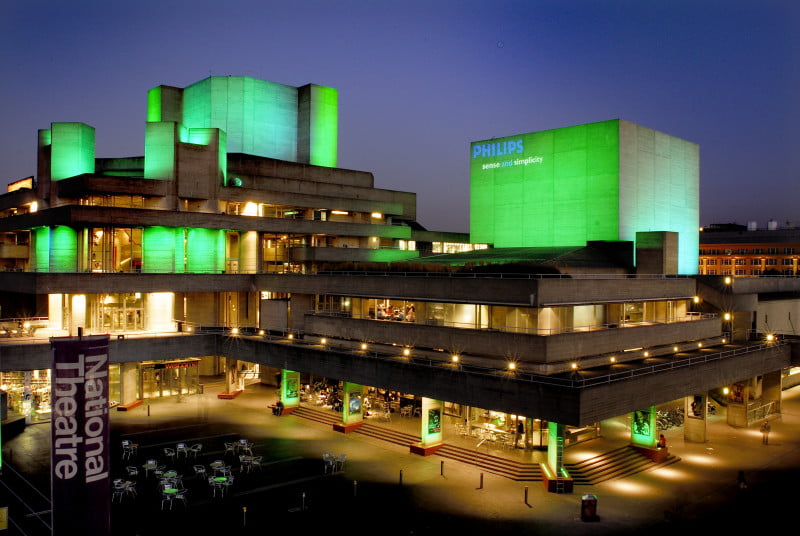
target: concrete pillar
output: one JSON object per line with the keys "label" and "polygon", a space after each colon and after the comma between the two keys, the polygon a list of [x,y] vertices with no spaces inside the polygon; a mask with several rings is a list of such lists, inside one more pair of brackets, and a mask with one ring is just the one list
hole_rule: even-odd
{"label": "concrete pillar", "polygon": [[685,397],[684,439],[689,442],[699,443],[703,443],[707,441],[707,393],[703,393]]}
{"label": "concrete pillar", "polygon": [[346,425],[363,422],[363,395],[364,387],[360,384],[348,382],[343,382],[342,405],[342,423]]}
{"label": "concrete pillar", "polygon": [[249,231],[241,234],[240,238],[239,267],[239,273],[257,273],[258,269],[259,238],[257,231]]}
{"label": "concrete pillar", "polygon": [[442,444],[442,427],[443,405],[442,401],[434,399],[423,397],[422,400],[420,431],[421,441],[422,446],[427,447]]}
{"label": "concrete pillar", "polygon": [[635,411],[631,414],[631,443],[635,446],[647,448],[655,448],[658,437],[656,426],[656,406],[651,406],[648,408]]}
{"label": "concrete pillar", "polygon": [[564,468],[563,455],[566,425],[550,421],[548,424],[548,439],[547,462],[547,466],[554,478],[562,477],[562,471]]}
{"label": "concrete pillar", "polygon": [[225,393],[231,393],[238,390],[243,390],[243,383],[237,373],[238,364],[238,360],[234,359],[226,358],[225,363]]}
{"label": "concrete pillar", "polygon": [[284,405],[284,409],[299,407],[300,399],[300,372],[283,369],[281,372],[280,395],[280,399]]}
{"label": "concrete pillar", "polygon": [[132,403],[138,399],[140,388],[139,384],[140,380],[139,369],[137,363],[133,362],[125,362],[120,364],[120,404],[123,405]]}

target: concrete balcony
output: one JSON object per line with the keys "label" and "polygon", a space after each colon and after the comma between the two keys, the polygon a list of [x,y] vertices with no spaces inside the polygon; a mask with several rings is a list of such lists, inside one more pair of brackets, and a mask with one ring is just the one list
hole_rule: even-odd
{"label": "concrete balcony", "polygon": [[686,317],[686,321],[655,324],[637,324],[624,327],[570,332],[553,335],[539,335],[480,329],[468,329],[409,323],[310,314],[305,316],[305,332],[316,335],[427,348],[438,348],[449,352],[496,359],[512,359],[520,363],[546,365],[538,369],[543,373],[560,371],[571,361],[618,353],[617,362],[641,358],[641,353],[634,354],[631,349],[643,349],[692,341],[701,341],[721,336],[721,320],[716,317]]}
{"label": "concrete balcony", "polygon": [[420,252],[407,250],[337,247],[306,247],[298,248],[290,248],[290,254],[292,262],[395,262],[418,257]]}

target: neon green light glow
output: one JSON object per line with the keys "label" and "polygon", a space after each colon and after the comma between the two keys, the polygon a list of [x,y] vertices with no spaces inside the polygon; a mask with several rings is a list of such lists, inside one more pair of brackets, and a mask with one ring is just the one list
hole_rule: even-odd
{"label": "neon green light glow", "polygon": [[183,123],[190,128],[218,128],[226,132],[228,152],[238,152],[292,161],[296,161],[297,149],[297,89],[292,87],[248,77],[230,76],[226,77],[211,77],[186,87],[183,96]]}
{"label": "neon green light glow", "polygon": [[548,437],[547,462],[551,470],[557,475],[563,465],[563,459],[564,437],[566,426],[557,422],[548,421]]}
{"label": "neon green light glow", "polygon": [[225,269],[225,232],[221,230],[198,228],[189,228],[187,234],[187,241],[186,256],[187,264],[186,271],[192,273],[219,273]]}
{"label": "neon green light glow", "polygon": [[280,399],[283,403],[285,407],[289,407],[298,406],[300,401],[299,395],[300,385],[300,374],[299,372],[283,369],[281,372],[281,390]]}
{"label": "neon green light glow", "polygon": [[368,250],[368,257],[367,262],[394,262],[417,258],[420,256],[418,251],[399,250],[387,249],[376,249],[374,250]]}
{"label": "neon green light glow", "polygon": [[148,94],[147,117],[147,122],[158,122],[162,121],[162,88],[160,87],[149,89]]}
{"label": "neon green light glow", "polygon": [[175,173],[175,146],[176,124],[171,122],[150,122],[145,125],[145,162],[144,177],[150,179],[173,180]]}
{"label": "neon green light glow", "polygon": [[175,270],[175,241],[176,229],[158,226],[144,228],[142,235],[142,271],[146,273],[173,273]]}
{"label": "neon green light glow", "polygon": [[32,230],[34,258],[32,262],[35,272],[48,272],[50,264],[50,229],[47,227],[40,227]]}
{"label": "neon green light glow", "polygon": [[95,156],[95,128],[82,123],[52,123],[51,128],[51,180],[56,181],[83,174],[94,172]]}
{"label": "neon green light glow", "polygon": [[652,406],[645,410],[634,411],[631,415],[631,439],[633,443],[649,447],[656,446],[656,406]]}
{"label": "neon green light glow", "polygon": [[64,226],[56,226],[51,229],[50,250],[50,272],[75,272],[77,269],[77,233],[74,229]]}
{"label": "neon green light glow", "polygon": [[348,382],[343,382],[343,423],[348,424],[363,421],[363,409],[362,405],[363,399],[363,386],[359,384]]}
{"label": "neon green light glow", "polygon": [[695,144],[619,120],[595,123],[471,143],[470,160],[471,191],[470,210],[470,230],[472,243],[491,243],[496,247],[537,247],[580,246],[591,240],[635,240],[637,231],[671,231],[679,234],[679,272],[696,274],[698,253],[699,201],[699,153]]}
{"label": "neon green light glow", "polygon": [[338,137],[338,90],[334,88],[312,85],[310,99],[309,164],[330,167],[336,167],[337,163]]}

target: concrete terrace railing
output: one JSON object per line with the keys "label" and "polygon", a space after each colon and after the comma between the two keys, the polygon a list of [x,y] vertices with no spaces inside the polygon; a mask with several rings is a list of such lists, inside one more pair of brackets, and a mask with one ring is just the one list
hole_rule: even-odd
{"label": "concrete terrace railing", "polygon": [[394,347],[392,352],[372,349],[368,350],[360,350],[358,345],[335,344],[340,340],[327,338],[325,343],[320,342],[322,338],[310,340],[295,337],[291,339],[279,336],[267,335],[261,337],[275,342],[282,341],[288,344],[314,346],[323,346],[326,351],[394,362],[403,362],[419,366],[511,379],[545,385],[577,389],[611,383],[732,358],[754,352],[783,346],[789,343],[779,339],[769,343],[754,344],[721,351],[704,353],[694,356],[668,358],[668,362],[655,363],[651,365],[644,365],[624,371],[588,376],[589,372],[574,371],[570,377],[544,375],[478,365],[452,362],[449,354],[442,353],[442,359],[435,359],[417,350],[410,352],[409,356],[404,356],[399,348]]}

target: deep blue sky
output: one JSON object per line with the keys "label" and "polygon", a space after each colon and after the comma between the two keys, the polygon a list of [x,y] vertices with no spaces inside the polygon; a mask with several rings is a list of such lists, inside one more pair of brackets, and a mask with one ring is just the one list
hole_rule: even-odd
{"label": "deep blue sky", "polygon": [[0,94],[4,127],[0,133],[0,185],[35,173],[36,131],[58,121],[80,121],[96,127],[98,157],[142,155],[147,89],[162,84],[182,87],[211,75],[245,75],[295,86],[313,83],[339,88],[340,105],[339,166],[374,172],[376,187],[417,192],[420,223],[433,230],[468,231],[469,143],[476,140],[618,118],[698,143],[701,156],[701,223],[758,221],[764,227],[768,220],[800,222],[800,0],[779,0],[481,1],[268,1],[61,1],[9,0],[0,6]]}

